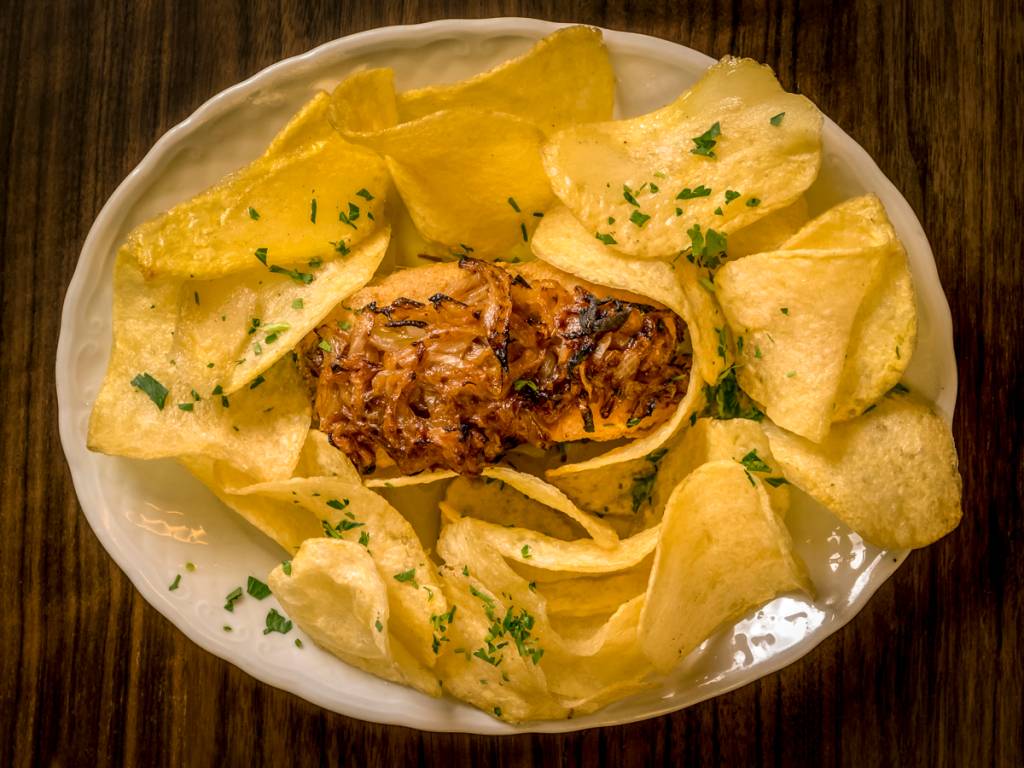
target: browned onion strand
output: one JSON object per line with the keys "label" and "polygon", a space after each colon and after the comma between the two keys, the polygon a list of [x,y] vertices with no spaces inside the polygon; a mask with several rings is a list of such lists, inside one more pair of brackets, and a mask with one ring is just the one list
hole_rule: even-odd
{"label": "browned onion strand", "polygon": [[632,418],[647,427],[667,418],[686,391],[692,359],[683,348],[685,325],[670,311],[612,298],[600,298],[578,286],[572,291],[551,279],[528,281],[521,276],[487,262],[466,258],[458,262],[465,278],[451,295],[436,293],[423,301],[402,297],[383,307],[372,302],[361,308],[341,309],[302,341],[300,351],[315,388],[314,411],[320,427],[364,474],[374,471],[379,448],[405,473],[444,468],[473,475],[522,442],[547,449],[564,433],[568,415],[577,420],[571,431],[580,437],[610,418],[620,427]]}

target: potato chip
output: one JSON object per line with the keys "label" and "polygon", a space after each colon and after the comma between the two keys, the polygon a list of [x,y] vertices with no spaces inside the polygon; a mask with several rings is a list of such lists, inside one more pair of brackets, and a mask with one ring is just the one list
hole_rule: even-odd
{"label": "potato chip", "polygon": [[808,208],[805,197],[801,196],[788,206],[778,209],[749,225],[730,234],[727,241],[727,253],[729,259],[737,259],[751,254],[775,250],[783,246],[786,241],[797,233],[809,221]]}
{"label": "potato chip", "polygon": [[366,548],[352,542],[325,538],[314,538],[306,541],[292,559],[288,572],[280,565],[269,576],[269,586],[289,617],[319,645],[348,663],[389,680],[409,685],[432,696],[441,696],[439,681],[428,669],[413,660],[406,651],[396,653],[401,643],[390,635],[387,588]]}
{"label": "potato chip", "polygon": [[777,424],[819,442],[828,432],[853,326],[859,309],[870,286],[874,283],[885,252],[880,247],[831,251],[795,250],[753,255],[721,266],[715,280],[717,295],[736,340],[739,384]]}
{"label": "potato chip", "polygon": [[883,263],[874,283],[868,290],[854,323],[836,398],[833,420],[838,421],[856,417],[898,382],[909,364],[916,343],[917,321],[913,284],[905,251],[889,221],[881,202],[872,194],[843,202],[823,214],[786,241],[782,248],[828,248],[876,246],[886,249]]}
{"label": "potato chip", "polygon": [[329,105],[326,110],[326,116],[330,124],[340,133],[374,132],[393,127],[398,121],[392,68],[375,68],[356,72],[345,79],[336,87],[329,98]]}
{"label": "potato chip", "polygon": [[330,101],[330,97],[325,91],[320,91],[298,111],[273,139],[261,157],[261,160],[279,158],[293,151],[302,149],[325,140],[334,138],[335,131],[327,118]]}
{"label": "potato chip", "polygon": [[268,269],[304,270],[311,259],[327,263],[369,236],[380,226],[388,181],[385,164],[373,151],[347,142],[326,129],[322,97],[318,97],[289,124],[264,155],[202,193],[132,230],[124,247],[149,275],[171,275],[201,280],[216,278],[259,266],[258,258]]}
{"label": "potato chip", "polygon": [[784,92],[769,68],[748,59],[725,58],[707,71],[701,80],[673,103],[653,113],[622,121],[570,127],[552,136],[544,148],[544,164],[555,192],[594,237],[632,256],[647,258],[670,257],[690,247],[692,227],[726,233],[742,229],[769,213],[793,203],[815,179],[820,165],[821,114],[806,97]]}
{"label": "potato chip", "polygon": [[693,471],[707,463],[729,459],[741,464],[751,478],[759,482],[767,493],[773,509],[780,518],[785,518],[789,508],[790,496],[788,485],[770,449],[769,443],[760,423],[747,419],[734,419],[726,420],[701,418],[674,440],[661,463],[660,471],[652,492],[651,509],[662,511],[676,486]]}
{"label": "potato chip", "polygon": [[294,554],[307,539],[323,536],[322,520],[302,505],[286,503],[256,494],[240,495],[235,492],[255,484],[253,478],[222,461],[217,461],[204,457],[186,457],[178,458],[199,480],[211,490],[224,505],[231,509],[262,533],[272,539],[290,555]]}
{"label": "potato chip", "polygon": [[610,614],[627,602],[645,593],[650,570],[650,562],[646,560],[639,565],[620,572],[602,576],[573,578],[539,584],[536,589],[546,602],[549,615],[558,615],[564,617],[585,617]]}
{"label": "potato chip", "polygon": [[223,460],[259,480],[288,477],[297,461],[309,426],[310,406],[300,377],[290,358],[279,361],[250,386],[230,396],[218,382],[219,370],[208,368],[204,359],[196,359],[187,339],[176,335],[182,280],[166,278],[147,280],[135,260],[121,251],[114,268],[113,347],[105,378],[91,412],[88,440],[90,450],[144,459],[191,455]]}
{"label": "potato chip", "polygon": [[296,478],[289,480],[258,484],[235,490],[231,496],[258,498],[289,507],[301,507],[321,522],[321,535],[359,543],[368,550],[387,589],[391,613],[392,630],[419,663],[432,668],[437,656],[432,647],[431,616],[449,611],[434,569],[410,524],[376,492],[337,478]]}
{"label": "potato chip", "polygon": [[620,541],[619,545],[612,549],[603,548],[591,539],[567,541],[552,538],[528,529],[505,527],[470,518],[464,518],[457,524],[465,527],[474,538],[486,543],[504,557],[537,569],[585,574],[611,573],[635,566],[654,550],[658,536],[658,528],[652,528]]}
{"label": "potato chip", "polygon": [[863,415],[851,421],[835,424],[826,439],[817,445],[770,424],[764,425],[774,454],[788,479],[820,502],[869,542],[891,550],[926,546],[955,528],[961,518],[961,480],[957,467],[957,456],[950,429],[922,400],[897,390]]}
{"label": "potato chip", "polygon": [[297,464],[293,472],[294,477],[338,477],[351,484],[361,483],[361,478],[355,467],[345,453],[331,445],[326,434],[312,427],[308,432]]}
{"label": "potato chip", "polygon": [[343,300],[367,283],[373,276],[385,253],[389,238],[389,227],[379,228],[344,257],[329,261],[306,272],[309,282],[257,268],[214,280],[184,282],[178,292],[176,313],[166,320],[173,333],[179,357],[185,355],[203,366],[204,380],[219,383],[225,393],[230,394],[250,383],[278,359],[289,352]]}
{"label": "potato chip", "polygon": [[773,511],[762,487],[749,481],[743,467],[732,460],[707,463],[690,474],[668,499],[639,629],[639,643],[657,670],[667,672],[721,625],[786,591],[811,589],[804,569],[793,552],[789,533]]}
{"label": "potato chip", "polygon": [[447,522],[453,522],[463,517],[471,517],[498,525],[527,528],[557,539],[572,540],[586,537],[586,530],[560,513],[503,483],[488,479],[460,477],[448,486],[441,508],[442,519]]}
{"label": "potato chip", "polygon": [[487,72],[451,85],[432,86],[401,93],[398,97],[398,113],[401,121],[411,121],[442,110],[468,107],[511,114],[529,120],[547,133],[570,125],[611,119],[614,101],[615,78],[601,32],[593,27],[575,26],[561,29],[542,39],[525,54],[510,60]]}
{"label": "potato chip", "polygon": [[553,197],[538,154],[543,135],[533,124],[516,116],[473,109],[453,109],[435,113],[373,133],[346,133],[347,137],[384,155],[392,178],[418,230],[426,238],[442,244],[456,252],[491,257],[499,256],[516,243],[525,242],[539,219],[531,213],[545,211]]}
{"label": "potato chip", "polygon": [[691,377],[689,389],[671,419],[667,421],[644,437],[638,439],[593,458],[579,463],[566,464],[550,470],[546,473],[547,479],[562,478],[573,473],[596,473],[606,468],[623,462],[638,461],[654,453],[682,428],[687,419],[699,409],[703,403],[703,394],[698,377]]}

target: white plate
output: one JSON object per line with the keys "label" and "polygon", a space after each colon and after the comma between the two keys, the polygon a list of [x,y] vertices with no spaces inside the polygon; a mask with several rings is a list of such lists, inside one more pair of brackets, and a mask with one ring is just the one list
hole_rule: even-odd
{"label": "white plate", "polygon": [[[91,454],[85,447],[89,411],[104,373],[111,342],[111,274],[116,248],[132,227],[196,193],[259,154],[281,125],[319,89],[328,89],[355,68],[391,65],[400,89],[463,78],[520,53],[560,25],[530,19],[490,19],[383,28],[343,38],[277,64],[214,97],[162,138],[108,200],[90,231],[65,300],[56,365],[60,434],[80,503],[99,540],[147,600],[197,644],[261,680],[340,713],[367,720],[433,730],[501,734],[523,731],[559,732],[653,717],[734,689],[797,660],[851,619],[903,559],[905,552],[880,552],[804,497],[798,500],[788,523],[819,592],[815,602],[784,596],[708,640],[658,687],[582,718],[512,727],[455,700],[431,698],[348,667],[308,642],[299,650],[292,641],[302,633],[262,635],[263,617],[273,601],[242,600],[233,615],[222,610],[223,597],[250,574],[263,577],[283,555],[277,546],[236,517],[172,461],[143,462]],[[919,345],[905,380],[935,402],[948,421],[957,395],[950,315],[927,240],[911,208],[863,150],[831,121],[825,120],[823,172],[811,195],[815,212],[845,197],[870,191],[879,195],[908,251],[915,280],[920,317]],[[671,101],[713,61],[709,57],[670,42],[634,34],[604,31],[619,81],[617,108],[623,117],[642,113]],[[181,572],[181,587],[172,593],[167,585]],[[184,570],[187,560],[199,566],[194,573]]]}

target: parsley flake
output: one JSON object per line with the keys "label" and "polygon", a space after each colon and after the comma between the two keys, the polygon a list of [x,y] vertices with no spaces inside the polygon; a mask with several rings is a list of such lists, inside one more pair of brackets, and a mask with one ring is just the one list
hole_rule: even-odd
{"label": "parsley flake", "polygon": [[638,227],[642,228],[650,218],[650,216],[645,214],[638,210],[634,210],[631,215],[629,220]]}
{"label": "parsley flake", "polygon": [[697,155],[712,158],[716,157],[714,150],[718,138],[721,134],[720,123],[716,121],[709,129],[699,136],[690,139],[695,143],[695,148],[691,149],[691,153]]}
{"label": "parsley flake", "polygon": [[225,597],[225,601],[224,609],[230,612],[234,612],[234,605],[243,595],[243,591],[241,587],[237,587]]}
{"label": "parsley flake", "polygon": [[595,237],[606,245],[609,246],[617,244],[617,242],[611,234],[596,233]]}
{"label": "parsley flake", "polygon": [[260,215],[257,210],[250,206],[248,209],[248,214],[252,220],[260,220]]}
{"label": "parsley flake", "polygon": [[521,210],[514,198],[510,195],[507,199],[508,204],[510,205],[515,212],[519,213]]}
{"label": "parsley flake", "polygon": [[181,578],[181,574],[177,574],[172,582],[168,587],[169,591],[173,591],[177,590],[180,584]]}
{"label": "parsley flake", "polygon": [[292,622],[280,614],[276,609],[272,608],[266,617],[265,622],[266,626],[262,633],[265,635],[275,632],[286,634],[292,630]]}
{"label": "parsley flake", "polygon": [[784,117],[786,113],[782,112],[771,117],[769,121],[771,125],[776,127],[780,126]]}
{"label": "parsley flake", "polygon": [[137,388],[146,394],[158,408],[159,410],[163,410],[169,390],[152,376],[148,373],[139,373],[131,381],[131,385]]}

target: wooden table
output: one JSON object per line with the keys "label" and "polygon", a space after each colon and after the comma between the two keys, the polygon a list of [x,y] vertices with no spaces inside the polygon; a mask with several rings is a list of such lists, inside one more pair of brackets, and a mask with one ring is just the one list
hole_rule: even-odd
{"label": "wooden table", "polygon": [[[1019,765],[1024,758],[1024,637],[1024,523],[1021,516],[1024,325],[1024,120],[1024,21],[1012,2],[749,2],[335,3],[142,0],[131,4],[7,2],[0,12],[0,371],[0,765],[282,765],[304,763],[386,766],[407,764],[554,765]],[[339,717],[261,683],[196,647],[142,600],[97,542],[78,507],[57,435],[53,369],[62,299],[85,235],[104,201],[158,138],[210,96],[271,63],[342,35],[382,25],[504,13],[585,22],[665,37],[716,56],[734,52],[771,63],[785,86],[806,94],[867,149],[915,208],[929,236],[953,312],[961,391],[954,425],[965,484],[963,523],[940,543],[913,555],[852,623],[793,666],[726,696],[647,722],[562,736],[481,737],[422,733]]]}

